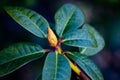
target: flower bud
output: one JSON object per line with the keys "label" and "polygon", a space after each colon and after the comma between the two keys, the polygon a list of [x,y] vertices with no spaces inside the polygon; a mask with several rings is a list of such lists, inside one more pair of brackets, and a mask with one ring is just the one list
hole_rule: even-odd
{"label": "flower bud", "polygon": [[47,38],[49,42],[52,47],[56,47],[58,42],[56,35],[54,33],[50,27],[48,27],[48,33]]}

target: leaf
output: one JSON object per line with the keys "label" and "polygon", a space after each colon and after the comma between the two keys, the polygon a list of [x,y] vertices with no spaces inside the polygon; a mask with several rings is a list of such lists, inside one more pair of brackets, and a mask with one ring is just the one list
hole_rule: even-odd
{"label": "leaf", "polygon": [[43,56],[44,51],[39,45],[31,43],[27,43],[23,42],[25,43],[20,43],[12,45],[7,48],[2,50],[1,52],[0,50],[0,77],[1,77],[10,73],[21,67],[29,62],[39,58]]}
{"label": "leaf", "polygon": [[45,64],[43,70],[42,76],[42,80],[70,80],[71,74],[71,69],[69,64],[67,60],[63,55],[52,52],[50,53],[49,53],[46,59]]}
{"label": "leaf", "polygon": [[55,15],[55,19],[56,25],[55,24],[56,33],[61,37],[63,36],[61,35],[65,32],[69,32],[75,30],[79,27],[84,23],[84,15],[82,11],[77,7],[71,4],[66,4],[64,5],[57,11]]}
{"label": "leaf", "polygon": [[19,24],[24,28],[33,34],[37,36],[42,38],[46,37],[47,31],[47,29],[49,25],[48,23],[42,16],[35,12],[31,10],[19,7],[5,7],[6,12]]}
{"label": "leaf", "polygon": [[[95,55],[97,53],[101,50],[102,50],[105,44],[104,40],[100,34],[91,26],[87,24],[86,23],[83,27],[83,29],[88,30],[88,31],[95,39],[97,43],[96,42],[97,46],[97,47],[92,48],[94,47],[92,47],[87,48],[81,53],[84,54],[88,56]],[[81,47],[80,50],[81,52]],[[83,47],[82,49],[84,49]]]}
{"label": "leaf", "polygon": [[92,79],[90,80],[104,80],[103,77],[101,73],[95,64],[89,59],[84,55],[77,53],[68,53],[68,56],[79,65],[82,70],[86,72],[85,73]]}
{"label": "leaf", "polygon": [[96,47],[96,40],[95,42],[94,38],[92,38],[91,34],[86,30],[82,29],[78,29],[78,30],[70,32],[67,33],[63,35],[62,39],[64,44],[77,47]]}

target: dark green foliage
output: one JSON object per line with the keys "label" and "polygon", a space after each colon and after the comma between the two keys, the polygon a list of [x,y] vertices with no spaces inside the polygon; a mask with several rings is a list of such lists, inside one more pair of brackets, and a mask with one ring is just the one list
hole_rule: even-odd
{"label": "dark green foliage", "polygon": [[63,5],[57,12],[55,15],[55,19],[56,25],[55,24],[56,32],[59,36],[62,36],[63,32],[64,34],[66,29],[66,33],[67,32],[75,30],[79,27],[84,23],[84,15],[81,10],[77,7],[73,5],[69,4],[65,5]]}
{"label": "dark green foliage", "polygon": [[44,55],[44,50],[38,45],[31,43],[20,43],[12,45],[5,49],[1,51],[0,52],[0,76],[3,76],[14,71],[15,70],[31,61],[32,61],[41,57],[42,57],[43,53]]}
{"label": "dark green foliage", "polygon": [[[94,47],[86,48],[82,48],[83,49],[85,49],[85,51],[81,52],[84,54],[88,56],[94,55],[98,53],[102,48],[103,50],[103,48],[105,44],[103,39],[99,33],[91,26],[89,24],[85,24],[83,27],[83,29],[87,30],[92,37],[96,40],[96,45],[98,46]],[[80,51],[81,49],[80,47]]]}
{"label": "dark green foliage", "polygon": [[41,16],[37,13],[31,10],[19,7],[5,7],[5,9],[10,16],[12,16],[13,19],[23,27],[27,30],[39,37],[43,37],[42,38],[46,37],[47,31],[47,27],[49,27],[48,22]]}
{"label": "dark green foliage", "polygon": [[[54,46],[55,50],[42,49],[42,47],[36,44],[32,43],[20,43],[12,45],[7,48],[6,48],[1,51],[0,52],[0,77],[1,77],[10,73],[21,67],[29,62],[39,58],[43,56],[45,52],[46,53],[49,53],[48,54],[45,61],[42,74],[41,73],[39,78],[38,76],[38,80],[70,80],[71,76],[71,70],[70,68],[72,63],[71,59],[72,60],[77,63],[78,66],[93,80],[103,80],[102,74],[101,74],[99,70],[93,62],[86,57],[87,56],[93,55],[100,51],[104,46],[104,40],[94,28],[87,24],[83,24],[85,18],[83,13],[78,7],[71,4],[65,4],[59,9],[55,15],[55,30],[57,34],[58,38],[58,44]],[[6,12],[19,24],[24,28],[35,35],[41,38],[49,38],[48,36],[48,28],[50,29],[49,23],[43,17],[37,13],[31,10],[19,7],[5,7]],[[73,51],[72,52],[68,51],[62,51],[60,44],[63,44],[75,47],[75,48],[79,48],[81,50],[79,52]],[[54,38],[53,36],[49,37],[54,40],[55,36],[53,31],[52,35],[54,35]],[[74,65],[73,63],[74,67],[77,67]],[[77,28],[82,27],[79,29]],[[83,26],[83,27],[80,26],[84,25]],[[78,70],[73,70],[76,71]],[[79,72],[78,75],[80,74]],[[70,62],[71,60],[71,64]]]}
{"label": "dark green foliage", "polygon": [[99,70],[96,66],[91,60],[87,58],[87,56],[77,53],[69,53],[68,56],[76,62],[86,73],[92,80],[103,80],[102,74],[101,74]]}
{"label": "dark green foliage", "polygon": [[[71,75],[71,71],[70,66],[67,60],[64,56],[60,54],[56,54],[53,52],[51,53],[49,53],[46,59],[45,64],[43,69],[43,73],[42,80],[70,80]],[[47,74],[47,78],[46,76]]]}

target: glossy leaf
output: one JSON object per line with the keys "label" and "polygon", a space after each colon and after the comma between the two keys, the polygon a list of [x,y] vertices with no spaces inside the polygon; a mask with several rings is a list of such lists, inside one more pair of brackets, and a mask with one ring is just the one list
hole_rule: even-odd
{"label": "glossy leaf", "polygon": [[67,32],[75,30],[79,27],[84,23],[84,15],[80,9],[78,7],[71,4],[66,4],[64,5],[59,9],[55,15],[55,19],[56,25],[55,24],[56,32],[61,38],[63,36],[61,35],[65,32]]}
{"label": "glossy leaf", "polygon": [[68,53],[68,56],[79,65],[82,70],[86,72],[85,73],[92,79],[90,80],[104,80],[102,74],[101,73],[95,64],[89,59],[84,55],[83,55],[79,53]]}
{"label": "glossy leaf", "polygon": [[70,32],[67,33],[63,35],[62,39],[64,44],[77,47],[96,47],[96,40],[95,42],[94,38],[92,38],[91,34],[86,30],[82,29],[78,29],[78,30]]}
{"label": "glossy leaf", "polygon": [[1,52],[0,50],[0,77],[1,77],[12,72],[26,64],[31,61],[39,58],[43,56],[44,52],[44,50],[38,45],[31,43],[20,43],[12,45],[7,48],[2,50]]}
{"label": "glossy leaf", "polygon": [[[85,50],[81,52],[83,53],[81,54],[84,54],[88,56],[90,56],[96,54],[101,50],[102,50],[105,44],[104,40],[100,34],[91,26],[87,24],[86,23],[83,27],[83,29],[87,30],[92,36],[93,37],[94,37],[97,43],[97,47],[93,48],[94,47],[85,48],[87,49],[82,48],[82,50]],[[80,50],[81,51],[81,47]]]}
{"label": "glossy leaf", "polygon": [[49,53],[46,59],[45,64],[43,70],[42,76],[42,80],[70,80],[71,74],[71,69],[69,64],[67,60],[63,55],[52,52],[50,53]]}
{"label": "glossy leaf", "polygon": [[19,7],[5,7],[6,12],[18,23],[24,28],[35,35],[42,38],[46,37],[47,31],[47,29],[49,25],[48,23],[42,16],[35,12],[31,10]]}

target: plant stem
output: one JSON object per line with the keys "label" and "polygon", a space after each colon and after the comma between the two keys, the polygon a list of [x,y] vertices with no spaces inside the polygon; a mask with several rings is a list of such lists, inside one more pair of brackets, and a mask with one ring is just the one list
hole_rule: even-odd
{"label": "plant stem", "polygon": [[[79,75],[80,75],[80,71],[81,72],[79,68],[68,59],[66,55],[63,56],[68,60],[68,61],[70,65],[70,66],[73,70],[74,71]],[[62,54],[62,48],[61,50],[60,46],[57,47],[57,52],[60,54]]]}
{"label": "plant stem", "polygon": [[57,47],[57,49],[58,53],[62,53],[62,51],[60,47]]}
{"label": "plant stem", "polygon": [[48,49],[44,49],[45,52],[50,52],[54,50]]}
{"label": "plant stem", "polygon": [[82,72],[80,72],[80,75],[83,80],[91,80]]}
{"label": "plant stem", "polygon": [[73,63],[64,55],[67,59],[69,62],[70,66],[74,72],[84,80],[90,80],[81,70],[77,67],[78,66]]}
{"label": "plant stem", "polygon": [[67,58],[68,57],[64,55],[68,61],[70,65],[70,66],[76,74],[80,76],[81,70],[77,67],[78,66],[74,64]]}
{"label": "plant stem", "polygon": [[63,55],[68,61],[70,65],[70,66],[74,72],[84,80],[90,80],[80,69],[77,65],[70,61],[68,57],[63,53],[65,52],[62,52],[61,45],[61,40],[62,42],[61,38],[60,38],[57,44],[56,48],[56,52]]}
{"label": "plant stem", "polygon": [[66,55],[64,55],[68,61],[70,65],[70,66],[74,72],[84,80],[91,80],[81,71],[83,70],[79,70],[81,69],[76,65],[78,64],[75,64],[71,61],[70,60]]}
{"label": "plant stem", "polygon": [[[64,55],[68,61],[70,65],[70,66],[73,70],[74,71],[79,75],[80,75],[80,71],[81,72],[79,68],[68,59],[66,55]],[[59,46],[57,49],[57,52],[61,54],[62,52],[61,48]]]}

